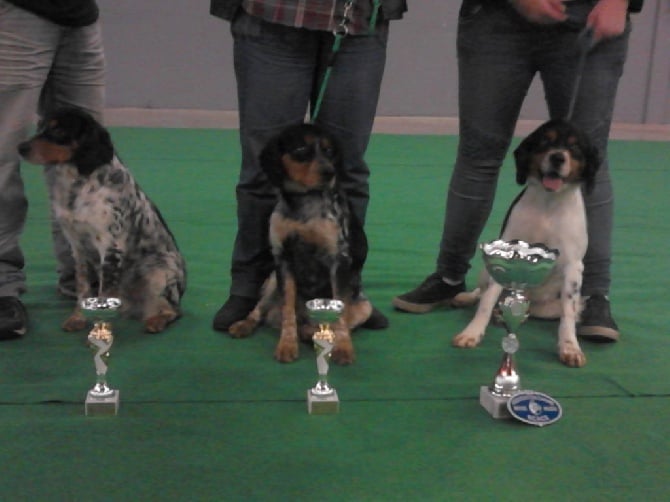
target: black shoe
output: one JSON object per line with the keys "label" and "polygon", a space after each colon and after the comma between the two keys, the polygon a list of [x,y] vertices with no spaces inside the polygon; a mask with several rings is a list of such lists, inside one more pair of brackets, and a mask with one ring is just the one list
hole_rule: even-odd
{"label": "black shoe", "polygon": [[249,313],[253,310],[257,303],[257,299],[235,295],[231,295],[219,310],[215,314],[212,325],[215,330],[222,331],[227,331],[232,324],[247,317]]}
{"label": "black shoe", "polygon": [[611,316],[610,303],[607,297],[601,294],[591,295],[586,301],[584,309],[581,314],[581,320],[577,326],[577,335],[582,338],[594,342],[616,342],[619,338],[620,334],[617,325]]}
{"label": "black shoe", "polygon": [[[63,276],[59,279],[57,287],[57,292],[65,298],[77,299],[76,283],[74,275],[66,275],[68,276]],[[96,295],[99,289],[99,285],[98,281],[91,281],[91,292]]]}
{"label": "black shoe", "polygon": [[13,296],[4,296],[0,298],[0,340],[16,338],[25,335],[27,328],[27,313],[24,306],[18,298]]}
{"label": "black shoe", "polygon": [[74,270],[68,272],[64,272],[60,275],[57,286],[57,292],[62,296],[66,298],[77,298],[76,285]]}
{"label": "black shoe", "polygon": [[453,306],[455,297],[466,290],[464,282],[452,286],[444,282],[441,276],[437,273],[434,273],[429,276],[415,289],[392,299],[392,305],[398,310],[411,313],[425,313],[439,307]]}
{"label": "black shoe", "polygon": [[364,322],[359,326],[366,329],[374,330],[378,330],[385,329],[389,326],[389,320],[383,313],[373,306],[372,311],[369,318]]}

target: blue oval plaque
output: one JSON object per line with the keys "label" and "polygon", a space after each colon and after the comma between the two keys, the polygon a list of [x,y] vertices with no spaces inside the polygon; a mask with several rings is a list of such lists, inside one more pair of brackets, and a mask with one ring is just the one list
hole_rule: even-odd
{"label": "blue oval plaque", "polygon": [[513,417],[525,423],[537,426],[543,426],[553,424],[561,418],[562,414],[562,409],[559,403],[548,395],[539,392],[531,391],[520,391],[512,396],[508,401],[507,406],[510,413]]}

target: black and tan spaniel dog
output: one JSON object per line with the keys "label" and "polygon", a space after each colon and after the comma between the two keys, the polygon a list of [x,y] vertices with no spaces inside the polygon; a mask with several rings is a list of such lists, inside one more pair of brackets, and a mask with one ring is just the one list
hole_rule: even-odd
{"label": "black and tan spaniel dog", "polygon": [[[558,335],[558,351],[560,360],[569,367],[582,367],[587,361],[579,345],[576,335],[576,326],[581,308],[580,288],[582,284],[583,260],[588,244],[587,228],[582,186],[588,191],[592,188],[600,161],[598,153],[585,134],[566,121],[552,120],[542,125],[525,139],[514,152],[517,171],[517,183],[527,185],[511,206],[504,223],[501,239],[506,241],[519,240],[531,243],[539,243],[559,251],[559,256],[550,277],[539,287],[531,288],[526,292],[530,300],[530,315],[539,318],[560,319]],[[471,294],[461,295],[461,299],[473,302],[481,295],[480,303],[473,319],[465,329],[452,340],[456,347],[475,347],[483,336],[502,289],[485,271],[480,279],[480,288]]]}
{"label": "black and tan spaniel dog", "polygon": [[[33,137],[19,146],[19,154],[28,161],[46,166],[53,182],[50,188],[50,196],[53,212],[71,246],[75,263],[77,306],[62,327],[67,331],[83,330],[87,324],[81,309],[81,301],[88,296],[120,297],[126,314],[142,319],[147,332],[160,332],[181,315],[180,302],[186,286],[185,262],[171,233],[158,210],[138,185],[132,175],[115,154],[109,133],[89,114],[79,109],[63,108],[44,118],[38,131]],[[98,291],[91,291],[91,281],[99,285]]]}
{"label": "black and tan spaniel dog", "polygon": [[281,333],[274,357],[281,362],[290,362],[298,358],[298,340],[311,341],[315,329],[305,305],[308,300],[316,298],[332,298],[344,301],[344,308],[339,319],[334,324],[335,340],[331,358],[338,364],[348,364],[354,361],[354,351],[350,331],[369,319],[373,307],[361,294],[361,273],[367,254],[367,240],[362,226],[353,215],[338,180],[342,166],[340,150],[334,138],[315,125],[301,124],[286,129],[266,145],[260,157],[261,166],[270,181],[279,191],[279,201],[271,216],[269,236],[276,269],[266,283],[261,300],[247,318],[232,325],[228,331],[235,337],[246,337],[262,322],[281,327]]}

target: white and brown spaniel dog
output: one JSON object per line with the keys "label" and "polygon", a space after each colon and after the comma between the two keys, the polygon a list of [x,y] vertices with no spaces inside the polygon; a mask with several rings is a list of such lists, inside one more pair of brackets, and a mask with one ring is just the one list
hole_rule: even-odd
{"label": "white and brown spaniel dog", "polygon": [[[514,152],[517,172],[517,183],[527,185],[508,210],[500,239],[507,241],[517,240],[542,244],[560,252],[552,273],[542,285],[525,291],[530,302],[530,316],[539,318],[560,319],[558,334],[558,351],[561,362],[570,367],[585,366],[586,358],[579,345],[576,335],[576,325],[582,305],[580,293],[582,283],[583,261],[588,242],[585,209],[581,187],[588,191],[592,188],[599,163],[599,155],[586,136],[571,124],[563,120],[552,120],[542,125],[525,139]],[[465,329],[452,339],[453,345],[459,347],[474,347],[480,343],[503,288],[484,271],[480,279],[478,289],[458,298],[473,303],[480,298],[475,316]]]}
{"label": "white and brown spaniel dog", "polygon": [[[73,108],[63,108],[44,118],[38,131],[33,137],[19,146],[19,154],[29,162],[47,166],[52,183],[50,189],[52,213],[60,225],[72,249],[75,265],[76,289],[78,300],[74,311],[63,324],[64,331],[82,330],[88,325],[81,309],[83,299],[90,296],[120,297],[125,313],[143,320],[146,332],[162,332],[167,325],[181,315],[180,302],[186,286],[185,262],[171,233],[158,210],[139,186],[129,171],[115,154],[109,133],[86,112]],[[97,291],[91,291],[91,283],[98,285]]]}

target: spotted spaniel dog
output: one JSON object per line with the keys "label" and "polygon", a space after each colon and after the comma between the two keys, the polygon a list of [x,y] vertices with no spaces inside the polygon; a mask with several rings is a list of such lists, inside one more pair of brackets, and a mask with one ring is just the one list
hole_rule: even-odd
{"label": "spotted spaniel dog", "polygon": [[331,359],[338,364],[348,364],[354,361],[354,350],[350,334],[351,330],[368,320],[372,312],[371,303],[361,296],[361,271],[367,255],[367,241],[362,226],[352,214],[338,180],[342,167],[340,148],[332,136],[315,125],[301,124],[286,129],[267,143],[260,157],[260,164],[269,181],[279,189],[279,201],[270,218],[269,235],[276,270],[267,281],[260,301],[247,318],[232,325],[228,331],[235,337],[249,336],[261,321],[281,327],[280,339],[275,351],[275,358],[281,362],[291,362],[298,357],[298,340],[311,341],[316,327],[310,320],[305,304],[312,298],[332,298],[344,301],[344,308],[339,319],[333,325],[335,337]]}
{"label": "spotted spaniel dog", "polygon": [[[511,206],[504,223],[501,238],[506,241],[521,240],[530,243],[540,243],[559,251],[559,256],[551,275],[541,286],[525,291],[530,300],[530,315],[539,318],[559,318],[558,343],[559,358],[566,366],[577,367],[585,366],[586,358],[579,345],[576,335],[576,323],[581,310],[580,292],[582,283],[583,261],[588,242],[585,210],[582,189],[591,190],[599,163],[598,153],[585,135],[568,122],[561,120],[552,120],[540,126],[524,140],[515,151],[517,183],[527,185]],[[462,303],[474,302],[482,291],[478,308],[473,319],[461,333],[455,336],[452,342],[456,347],[475,347],[481,340],[502,289],[485,271],[480,279],[480,289],[460,296]]]}
{"label": "spotted spaniel dog", "polygon": [[[160,332],[181,315],[180,302],[186,283],[185,263],[173,236],[158,210],[139,186],[129,171],[115,154],[109,133],[85,111],[72,108],[63,108],[46,117],[35,135],[19,146],[19,154],[29,162],[45,165],[52,182],[50,196],[53,213],[71,246],[75,263],[77,306],[62,326],[65,331],[83,330],[87,323],[79,305],[88,296],[120,297],[126,314],[143,319],[145,331],[153,333]],[[98,284],[98,289],[92,292],[91,283]]]}

